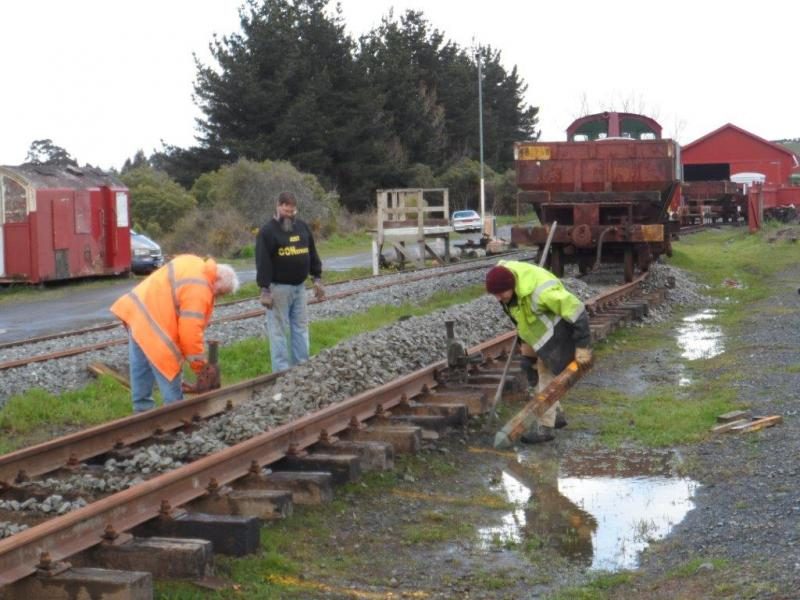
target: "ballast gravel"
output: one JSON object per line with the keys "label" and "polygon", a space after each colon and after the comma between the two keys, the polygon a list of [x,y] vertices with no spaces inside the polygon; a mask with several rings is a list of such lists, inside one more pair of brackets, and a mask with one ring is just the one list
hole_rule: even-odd
{"label": "ballast gravel", "polygon": [[[406,318],[376,331],[362,334],[321,352],[307,362],[292,369],[273,384],[260,389],[248,403],[204,423],[189,434],[178,432],[173,443],[147,445],[128,460],[109,459],[104,466],[105,474],[82,475],[36,482],[39,488],[64,494],[115,491],[136,483],[136,475],[145,476],[174,469],[189,461],[242,441],[301,416],[383,384],[442,359],[446,354],[446,320],[455,322],[455,336],[468,348],[511,329],[511,323],[495,299],[487,295],[466,304],[459,305],[424,316]],[[584,300],[597,294],[599,290],[587,281],[566,277],[563,282],[571,291]],[[679,272],[661,265],[654,265],[654,276],[663,278],[680,276]],[[692,292],[686,298],[674,297],[678,303],[696,298]],[[120,475],[130,478],[120,480]]]}
{"label": "ballast gravel", "polygon": [[[0,509],[37,513],[63,514],[85,505],[88,498],[119,491],[140,483],[144,478],[177,468],[190,461],[235,444],[308,413],[388,382],[443,358],[446,354],[446,321],[455,321],[455,336],[467,347],[472,346],[509,330],[512,325],[494,298],[484,296],[466,304],[454,306],[425,316],[405,318],[379,330],[359,335],[320,353],[256,393],[250,402],[200,425],[198,429],[190,433],[176,432],[173,442],[152,444],[139,449],[130,459],[108,459],[101,470],[59,478],[49,478],[25,484],[40,494],[52,494],[40,502],[32,500],[7,506],[0,502]],[[650,312],[649,321],[665,319],[670,305],[696,302],[703,290],[675,269],[661,265],[654,265],[651,285],[656,286],[668,279],[681,282],[670,291],[670,303]],[[591,280],[566,277],[563,283],[583,301],[599,292]],[[345,309],[323,305],[329,315]],[[607,284],[608,273],[597,275],[601,286]],[[472,285],[469,278],[466,284],[461,281],[452,285]],[[477,277],[481,282],[485,271],[480,270]],[[7,535],[13,535],[13,527],[9,527]],[[401,294],[409,299],[407,291]]]}
{"label": "ballast gravel", "polygon": [[[0,407],[12,396],[34,388],[40,388],[54,394],[83,387],[93,379],[86,366],[93,362],[101,362],[113,365],[127,365],[128,348],[123,328],[118,328],[72,337],[57,338],[37,343],[0,349],[0,363],[42,354],[58,352],[80,346],[118,340],[120,344],[95,351],[4,370],[0,372]],[[456,291],[465,287],[482,283],[487,269],[496,264],[499,258],[493,258],[414,272],[393,274],[332,285],[326,290],[329,295],[360,291],[360,293],[309,305],[309,319],[313,321],[340,317],[358,313],[377,305],[396,305],[421,303],[438,292]],[[265,337],[264,317],[260,315],[249,319],[214,323],[207,330],[207,339],[215,339],[224,345],[255,337]],[[214,319],[262,309],[261,305],[254,299],[249,301],[215,307]],[[503,257],[507,259],[523,260],[532,257],[530,250]],[[376,285],[389,286],[367,291]],[[426,279],[418,279],[423,275],[434,275]]]}

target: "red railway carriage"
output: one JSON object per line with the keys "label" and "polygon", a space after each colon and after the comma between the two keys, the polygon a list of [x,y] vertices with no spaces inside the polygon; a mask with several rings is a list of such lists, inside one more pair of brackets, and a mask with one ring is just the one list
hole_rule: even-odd
{"label": "red railway carriage", "polygon": [[97,169],[25,164],[16,167],[0,166],[0,281],[38,283],[43,281],[126,273],[130,270],[129,196],[127,188],[116,178]]}
{"label": "red railway carriage", "polygon": [[549,256],[549,269],[562,277],[565,263],[577,264],[583,273],[600,263],[623,262],[626,282],[632,280],[635,266],[644,271],[660,254],[671,252],[668,209],[679,202],[681,173],[679,145],[672,140],[660,139],[661,127],[651,119],[635,114],[600,113],[579,119],[568,128],[569,142],[522,142],[515,144],[516,177],[520,202],[531,203],[542,225],[530,228],[512,227],[512,240],[517,243],[544,247],[552,222],[558,222]]}

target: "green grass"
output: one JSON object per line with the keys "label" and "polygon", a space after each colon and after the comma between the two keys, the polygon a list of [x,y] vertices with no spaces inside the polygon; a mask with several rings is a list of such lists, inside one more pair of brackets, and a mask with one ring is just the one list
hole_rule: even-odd
{"label": "green grass", "polygon": [[787,242],[766,243],[765,239],[769,232],[769,228],[757,234],[750,234],[745,230],[715,230],[687,236],[675,245],[670,263],[694,273],[698,280],[709,285],[708,294],[730,301],[721,307],[720,324],[733,325],[740,321],[746,311],[739,310],[738,305],[750,303],[763,299],[774,293],[774,285],[767,283],[770,277],[800,261],[800,245]]}
{"label": "green grass", "polygon": [[531,211],[519,214],[520,215],[500,215],[496,216],[496,222],[497,226],[514,225],[523,225],[538,224],[539,222],[535,212],[531,210]]}
{"label": "green grass", "polygon": [[446,514],[435,511],[426,511],[421,514],[419,521],[402,527],[400,534],[403,540],[410,544],[429,544],[440,543],[451,540],[466,541],[475,536],[475,526],[471,523],[462,520],[455,514]]}
{"label": "green grass", "polygon": [[[103,377],[83,388],[56,395],[38,389],[32,389],[11,398],[0,411],[0,452],[5,452],[48,439],[49,432],[57,432],[63,428],[80,427],[109,421],[130,414],[130,396],[128,390],[111,378]],[[471,301],[484,293],[482,286],[473,286],[454,293],[449,292],[436,294],[427,301],[417,305],[381,305],[372,307],[364,313],[335,319],[312,322],[310,326],[311,355],[361,333],[368,332],[390,324],[401,317],[426,314],[452,305]],[[220,348],[220,359],[223,381],[226,385],[268,373],[271,368],[267,338],[253,338]]]}
{"label": "green grass", "polygon": [[5,453],[24,445],[41,442],[61,434],[64,429],[77,428],[100,423],[127,415],[131,412],[129,391],[109,376],[101,376],[94,382],[84,388],[55,395],[40,389],[32,389],[21,395],[12,397],[0,411],[0,452]]}
{"label": "green grass", "polygon": [[[601,364],[606,356],[610,361],[623,352],[627,363],[647,362],[655,351],[663,352],[681,365],[690,384],[680,387],[671,382],[649,387],[646,393],[638,395],[620,390],[606,390],[579,386],[569,394],[577,401],[570,408],[570,412],[599,432],[601,442],[614,448],[628,441],[650,447],[666,447],[697,442],[708,438],[718,415],[732,410],[745,408],[744,402],[737,397],[735,382],[740,376],[742,365],[756,349],[744,348],[736,344],[736,332],[743,319],[753,315],[752,305],[774,293],[773,276],[800,260],[800,246],[782,242],[766,243],[764,239],[768,233],[753,235],[743,230],[712,230],[687,237],[677,244],[671,263],[695,274],[698,281],[708,284],[707,294],[726,300],[714,306],[717,314],[706,324],[721,328],[725,336],[725,352],[709,359],[689,360],[682,358],[674,336],[674,321],[685,315],[678,311],[671,322],[644,329],[632,328],[617,331],[597,346],[597,356]],[[648,375],[658,378],[657,371]]]}
{"label": "green grass", "polygon": [[734,392],[724,388],[707,390],[698,394],[676,394],[675,388],[666,386],[650,391],[643,396],[631,397],[620,391],[605,391],[593,394],[598,403],[593,412],[601,418],[601,440],[613,448],[627,441],[633,441],[646,447],[668,447],[698,441],[705,438],[718,415],[733,410],[736,405]]}
{"label": "green grass", "polygon": [[322,258],[327,258],[371,251],[372,235],[366,232],[359,232],[343,236],[335,234],[324,240],[319,241],[316,245],[319,253]]}
{"label": "green grass", "polygon": [[563,589],[548,597],[549,600],[612,600],[618,597],[614,593],[615,589],[622,585],[633,581],[635,575],[625,572],[612,574],[602,574],[597,576],[584,586]]}

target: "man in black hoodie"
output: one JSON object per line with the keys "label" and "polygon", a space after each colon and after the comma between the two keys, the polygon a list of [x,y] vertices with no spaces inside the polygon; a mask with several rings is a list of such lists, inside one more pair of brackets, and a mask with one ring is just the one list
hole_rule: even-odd
{"label": "man in black hoodie", "polygon": [[266,307],[266,323],[270,344],[272,372],[280,371],[306,361],[309,355],[309,344],[306,296],[304,284],[309,275],[313,277],[315,298],[324,298],[324,289],[321,282],[322,264],[316,249],[312,233],[307,224],[296,217],[297,203],[294,194],[290,192],[282,192],[278,198],[276,215],[260,229],[256,243],[256,254],[257,282],[261,289],[260,303]]}

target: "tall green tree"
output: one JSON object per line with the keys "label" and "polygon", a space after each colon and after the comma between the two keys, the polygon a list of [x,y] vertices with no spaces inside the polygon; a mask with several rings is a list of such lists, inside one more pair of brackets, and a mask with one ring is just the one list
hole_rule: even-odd
{"label": "tall green tree", "polygon": [[252,0],[241,12],[241,32],[215,41],[210,48],[218,67],[199,65],[195,93],[205,116],[199,123],[202,145],[218,149],[231,159],[248,158],[258,161],[269,159],[288,160],[299,169],[317,174],[326,186],[336,188],[351,205],[365,205],[366,198],[361,197],[385,162],[386,129],[382,122],[380,110],[381,99],[374,96],[355,61],[353,40],[346,34],[339,7],[331,16],[325,11],[328,0],[266,0],[260,5]]}
{"label": "tall green tree", "polygon": [[66,149],[53,143],[51,139],[42,139],[33,141],[30,146],[26,158],[26,162],[34,164],[44,164],[58,166],[78,166],[78,162],[74,159]]}
{"label": "tall green tree", "polygon": [[518,75],[516,66],[508,73],[501,64],[501,53],[489,47],[482,47],[477,54],[482,62],[483,107],[485,159],[497,172],[513,167],[513,142],[518,141],[538,139],[538,133],[535,128],[538,121],[538,108],[525,105],[524,97],[527,87]]}
{"label": "tall green tree", "polygon": [[443,35],[437,30],[430,30],[429,25],[420,12],[409,11],[398,20],[394,19],[392,13],[383,19],[381,25],[368,35],[361,38],[359,62],[374,88],[380,91],[384,100],[382,108],[386,115],[392,132],[403,149],[403,162],[439,165],[443,162],[443,153],[446,146],[445,121],[444,109],[438,98],[438,57],[443,41]]}
{"label": "tall green tree", "polygon": [[[376,29],[360,38],[358,45],[346,34],[339,6],[329,9],[330,0],[249,0],[240,11],[241,31],[211,42],[213,65],[197,64],[195,98],[204,115],[198,122],[198,146],[187,149],[167,147],[150,162],[189,188],[201,174],[245,158],[254,161],[288,161],[299,170],[315,174],[325,188],[338,193],[344,206],[355,212],[373,205],[375,187],[403,187],[421,179],[420,164],[439,174],[464,157],[478,158],[477,57],[445,38],[444,34],[430,25],[421,12],[409,11],[397,20],[391,12]],[[499,171],[510,167],[513,141],[536,138],[536,109],[524,104],[525,85],[514,69],[509,73],[500,65],[500,54],[487,48],[480,51],[485,68],[484,99],[487,163]]]}

